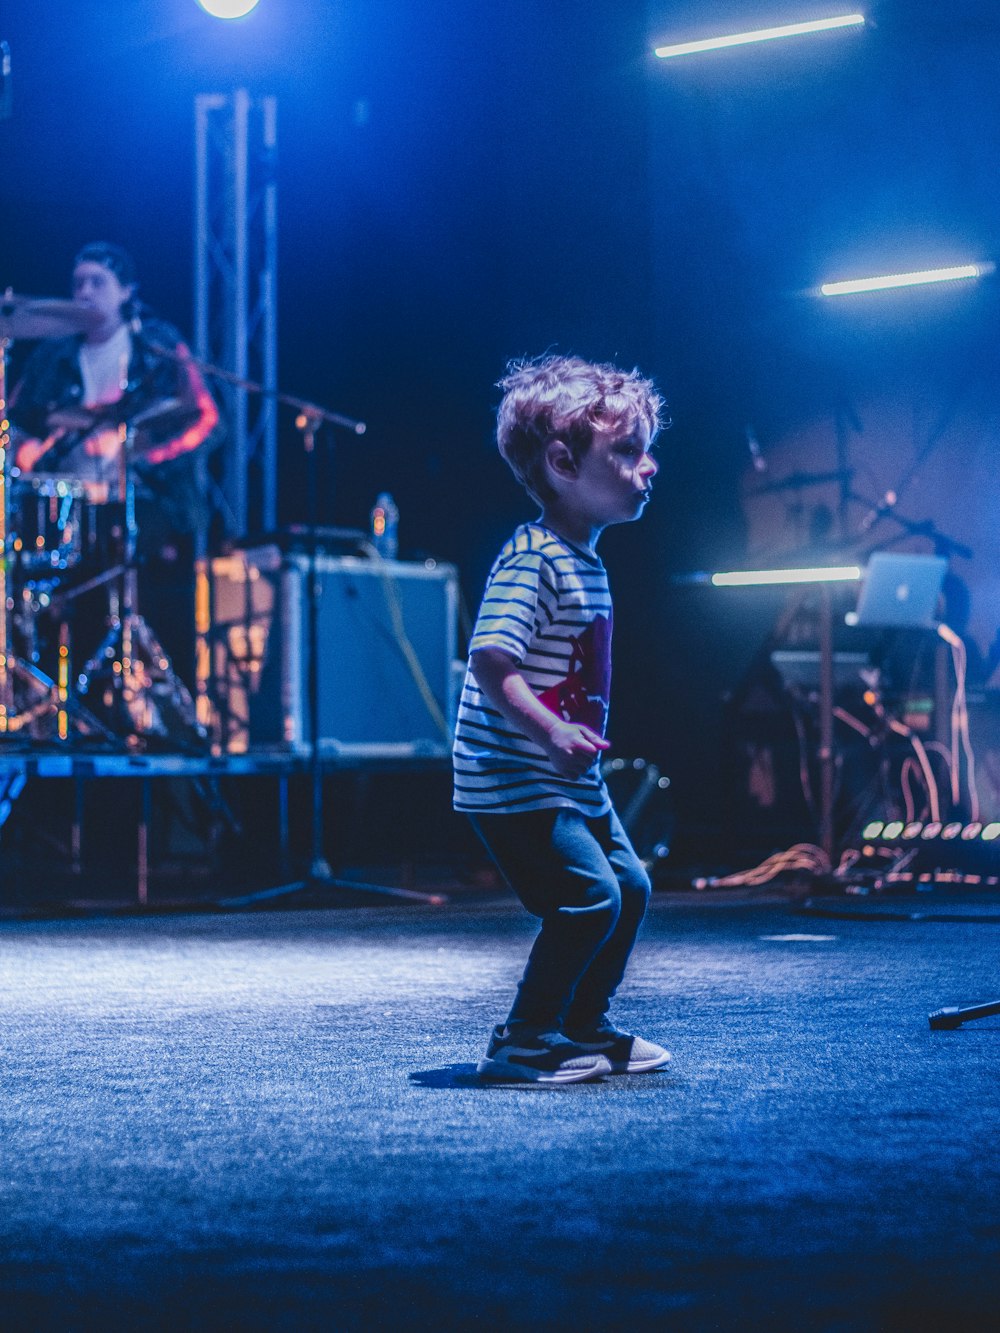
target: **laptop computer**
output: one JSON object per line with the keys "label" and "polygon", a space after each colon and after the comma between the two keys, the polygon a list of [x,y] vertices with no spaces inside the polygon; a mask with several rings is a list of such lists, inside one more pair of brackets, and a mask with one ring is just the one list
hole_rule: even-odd
{"label": "laptop computer", "polygon": [[943,556],[878,552],[870,556],[865,572],[856,612],[851,622],[858,625],[936,629],[937,621],[935,614],[948,562]]}

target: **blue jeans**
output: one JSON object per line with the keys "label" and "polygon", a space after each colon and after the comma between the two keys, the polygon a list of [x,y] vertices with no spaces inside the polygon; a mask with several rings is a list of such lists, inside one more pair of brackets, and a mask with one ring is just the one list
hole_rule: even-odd
{"label": "blue jeans", "polygon": [[500,871],[529,912],[541,919],[541,928],[535,941],[507,1021],[572,1032],[588,1030],[605,1018],[610,1001],[621,981],[651,894],[649,878],[615,812],[592,819],[577,811],[563,808],[520,813],[471,816],[472,823]]}

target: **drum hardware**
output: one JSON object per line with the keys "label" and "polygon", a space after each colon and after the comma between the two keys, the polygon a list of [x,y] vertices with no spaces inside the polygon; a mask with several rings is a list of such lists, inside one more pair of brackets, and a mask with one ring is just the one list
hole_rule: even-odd
{"label": "drum hardware", "polygon": [[[96,313],[80,303],[15,297],[9,288],[0,302],[0,736],[24,735],[33,740],[68,740],[71,729],[84,736],[108,739],[111,734],[76,700],[65,681],[55,682],[32,662],[22,660],[13,651],[15,600],[9,574],[16,560],[11,524],[11,444],[7,411],[7,361],[9,348],[15,338],[59,336],[87,329],[97,321]],[[60,664],[68,658],[68,645],[60,645]]]}
{"label": "drum hardware", "polygon": [[[77,693],[107,718],[115,734],[129,747],[138,749],[152,741],[168,742],[183,749],[207,749],[208,735],[197,719],[194,701],[139,608],[137,547],[138,529],[135,510],[134,425],[121,425],[122,445],[119,457],[119,487],[124,499],[121,560],[112,571],[97,576],[88,585],[110,584],[107,632],[94,654],[85,665],[76,682]],[[63,596],[78,595],[82,586]]]}
{"label": "drum hardware", "polygon": [[[189,408],[177,398],[161,400],[139,412],[131,412],[127,399],[91,410],[75,407],[49,414],[48,424],[57,432],[44,456],[50,467],[99,429],[117,429],[122,441],[114,485],[38,470],[22,477],[11,465],[11,445],[6,410],[6,356],[14,339],[50,338],[88,332],[100,321],[98,313],[80,302],[18,296],[9,289],[0,300],[0,551],[7,558],[0,560],[0,733],[20,733],[32,740],[68,740],[71,733],[134,747],[155,736],[178,745],[204,747],[205,734],[194,718],[194,703],[138,608],[137,587],[134,465],[156,442],[149,433],[182,423]],[[63,615],[73,599],[110,584],[107,634],[80,675],[76,690],[71,689],[69,629]],[[37,622],[42,614],[58,622],[56,681],[40,670]],[[97,551],[99,536],[119,542],[121,560],[81,581],[69,581]],[[126,512],[116,531],[98,532],[97,508],[108,514],[111,499]],[[80,700],[88,695],[107,709],[111,726],[104,725]],[[13,654],[15,628],[28,660]],[[12,500],[18,515],[17,532],[11,528]]]}
{"label": "drum hardware", "polygon": [[93,556],[99,543],[98,514],[104,512],[110,498],[108,485],[54,473],[40,472],[21,475],[16,468],[11,471],[11,508],[17,512],[16,530],[11,534],[11,549],[16,567],[30,580],[54,576],[59,582],[59,574],[74,568]]}

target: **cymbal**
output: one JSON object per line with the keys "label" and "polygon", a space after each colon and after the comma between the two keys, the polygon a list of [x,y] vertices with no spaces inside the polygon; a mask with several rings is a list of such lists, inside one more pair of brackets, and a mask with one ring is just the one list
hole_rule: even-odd
{"label": "cymbal", "polygon": [[91,307],[75,301],[46,298],[38,298],[15,295],[9,288],[0,299],[0,339],[11,341],[23,339],[43,339],[65,336],[90,330],[100,322],[100,314]]}

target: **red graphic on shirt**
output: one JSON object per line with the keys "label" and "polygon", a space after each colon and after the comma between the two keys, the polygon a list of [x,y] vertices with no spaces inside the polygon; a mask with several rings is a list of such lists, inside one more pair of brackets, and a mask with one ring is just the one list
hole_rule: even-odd
{"label": "red graphic on shirt", "polygon": [[610,699],[612,619],[599,614],[580,635],[570,637],[571,650],[568,676],[539,695],[541,702],[564,721],[585,725],[599,734],[603,734]]}

